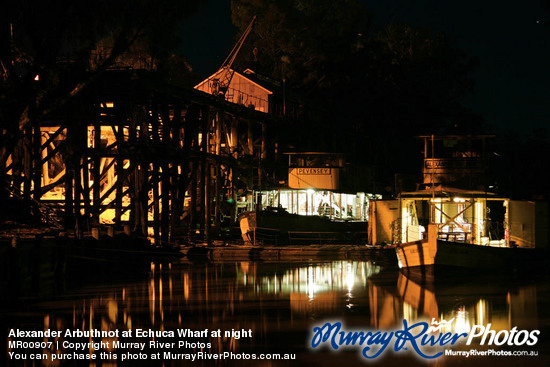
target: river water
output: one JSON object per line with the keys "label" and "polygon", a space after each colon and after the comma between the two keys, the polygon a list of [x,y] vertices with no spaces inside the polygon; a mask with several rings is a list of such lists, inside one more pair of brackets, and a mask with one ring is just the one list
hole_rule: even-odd
{"label": "river water", "polygon": [[[170,351],[178,355],[200,352],[231,356],[220,360],[198,359],[191,365],[310,366],[331,366],[340,364],[419,365],[453,366],[466,363],[470,365],[549,365],[550,299],[550,283],[546,274],[533,274],[521,277],[501,274],[480,276],[464,274],[425,278],[400,272],[393,257],[363,261],[335,260],[289,262],[264,262],[242,261],[215,262],[178,259],[159,261],[113,262],[65,264],[63,274],[48,282],[20,278],[17,287],[4,284],[1,316],[3,353],[2,365],[50,366],[79,365],[110,366],[120,365],[120,358],[138,358],[140,352],[147,356],[121,365],[188,366],[189,360],[165,359],[164,352]],[[310,348],[313,327],[329,322],[341,322],[344,330],[385,331],[403,329],[404,318],[409,324],[421,321],[429,322],[433,319],[450,323],[442,330],[453,334],[467,332],[475,325],[491,325],[492,330],[541,330],[534,346],[487,346],[458,344],[439,348],[466,351],[518,351],[537,352],[538,356],[519,357],[487,356],[443,356],[427,362],[411,349],[393,352],[393,343],[373,361],[361,356],[362,347],[349,347],[335,352],[325,344],[315,349]],[[133,331],[132,335],[89,337],[23,338],[9,337],[10,330],[28,330]],[[54,345],[37,349],[8,347],[8,343],[15,340],[52,341]],[[144,350],[112,347],[114,342],[147,342]],[[135,337],[138,328],[147,332],[174,331],[177,336]],[[252,360],[248,357],[277,353],[296,360]],[[150,347],[150,340],[177,343],[173,348]],[[81,357],[95,355],[95,361],[56,360],[58,358],[74,358],[77,351]],[[200,333],[178,338],[177,329]],[[85,342],[81,351],[75,350],[76,346],[62,342]],[[92,343],[100,342],[110,345],[101,349]],[[152,355],[158,353],[162,360],[157,362]],[[40,362],[36,354],[46,359]]]}

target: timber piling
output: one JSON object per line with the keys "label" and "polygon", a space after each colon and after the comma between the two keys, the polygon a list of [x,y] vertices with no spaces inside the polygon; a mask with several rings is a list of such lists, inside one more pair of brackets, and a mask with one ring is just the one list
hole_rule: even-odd
{"label": "timber piling", "polygon": [[183,243],[192,237],[209,243],[224,230],[220,218],[222,212],[230,218],[237,217],[236,198],[255,188],[258,183],[265,183],[275,176],[264,168],[271,166],[264,161],[275,159],[274,129],[279,121],[276,117],[219,98],[199,91],[168,86],[151,79],[149,75],[130,71],[108,72],[71,103],[43,118],[34,118],[25,130],[20,132],[12,150],[7,144],[1,148],[0,173],[5,182],[5,197],[15,197],[22,202],[33,203],[31,215],[41,222],[59,217],[58,231],[75,231],[78,237],[89,231],[95,239],[120,232],[150,239],[152,243]]}

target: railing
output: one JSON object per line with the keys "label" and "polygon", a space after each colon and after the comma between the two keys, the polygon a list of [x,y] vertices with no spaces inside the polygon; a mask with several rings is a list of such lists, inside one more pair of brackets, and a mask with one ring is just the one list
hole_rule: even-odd
{"label": "railing", "polygon": [[[473,237],[476,231],[476,226],[472,223],[461,223],[460,225],[452,223],[439,223],[438,226],[438,239],[454,242],[458,242],[471,243],[474,239]],[[449,227],[446,231],[442,229]]]}
{"label": "railing", "polygon": [[274,245],[278,245],[280,241],[281,233],[280,235],[280,230],[268,228],[256,227],[251,231],[247,232],[248,241],[254,245],[254,246],[259,245],[267,244]]}
{"label": "railing", "polygon": [[322,232],[300,231],[288,231],[286,238],[283,237],[280,230],[260,227],[257,227],[246,233],[248,241],[254,245],[281,245],[285,244],[292,245],[309,245],[316,244],[320,245],[339,244],[365,244],[367,240],[367,232]]}
{"label": "railing", "polygon": [[392,238],[392,244],[398,244],[402,242],[402,240],[401,235],[402,237],[401,228],[402,218],[400,217],[391,222],[390,226]]}

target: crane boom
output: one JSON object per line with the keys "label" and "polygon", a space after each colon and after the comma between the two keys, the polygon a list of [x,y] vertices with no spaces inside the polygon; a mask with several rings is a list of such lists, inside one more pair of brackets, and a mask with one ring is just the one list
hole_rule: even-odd
{"label": "crane boom", "polygon": [[222,64],[219,70],[222,72],[216,73],[217,77],[212,79],[211,91],[213,95],[224,97],[229,87],[229,85],[233,77],[234,72],[231,67],[247,37],[252,29],[256,19],[256,14],[252,19],[252,20],[239,39],[225,60]]}

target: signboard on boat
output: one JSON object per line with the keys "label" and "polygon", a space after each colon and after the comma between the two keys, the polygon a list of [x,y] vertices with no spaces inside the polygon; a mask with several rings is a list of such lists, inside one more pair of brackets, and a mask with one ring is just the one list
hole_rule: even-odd
{"label": "signboard on boat", "polygon": [[339,168],[325,167],[297,167],[289,169],[288,182],[289,180],[289,187],[293,189],[313,189],[334,190],[338,190],[339,176]]}
{"label": "signboard on boat", "polygon": [[296,173],[299,175],[330,175],[331,173],[331,168],[296,168]]}

